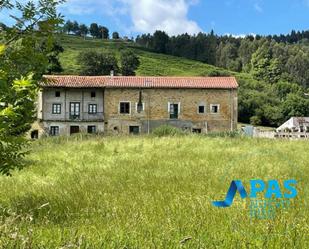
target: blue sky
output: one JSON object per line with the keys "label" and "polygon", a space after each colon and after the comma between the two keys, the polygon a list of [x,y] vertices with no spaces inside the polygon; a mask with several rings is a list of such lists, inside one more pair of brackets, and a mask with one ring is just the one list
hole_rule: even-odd
{"label": "blue sky", "polygon": [[[95,22],[108,27],[111,31],[118,31],[122,35],[134,36],[141,33],[152,32],[158,29],[164,30],[171,35],[173,35],[187,32],[193,34],[200,31],[207,32],[214,28],[216,34],[230,34],[234,35],[257,34],[272,34],[289,33],[292,29],[299,30],[309,30],[309,0],[67,0],[67,2],[58,9],[67,19],[76,20],[81,23],[89,24]],[[10,23],[7,13],[0,13],[0,19],[6,23]]]}

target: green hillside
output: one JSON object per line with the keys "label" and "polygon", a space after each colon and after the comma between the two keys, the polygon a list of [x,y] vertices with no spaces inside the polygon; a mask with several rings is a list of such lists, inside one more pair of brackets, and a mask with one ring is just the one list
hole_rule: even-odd
{"label": "green hillside", "polygon": [[141,62],[136,75],[152,76],[236,76],[240,87],[238,92],[239,108],[239,121],[245,123],[251,123],[254,125],[277,127],[292,116],[305,116],[309,115],[309,109],[307,108],[309,101],[305,96],[305,89],[292,82],[280,81],[274,84],[263,80],[256,80],[250,73],[237,73],[200,62],[179,57],[150,52],[132,42],[105,40],[101,40],[89,38],[85,40],[81,37],[64,35],[58,37],[60,43],[63,47],[64,51],[60,56],[60,61],[64,70],[61,74],[80,74],[81,70],[77,62],[77,57],[80,52],[87,50],[106,50],[115,52],[116,56],[120,56],[120,51],[128,48],[134,51],[139,57]]}
{"label": "green hillside", "polygon": [[103,50],[105,49],[116,52],[117,55],[123,49],[131,48],[140,57],[141,64],[137,71],[137,75],[150,76],[206,76],[215,71],[219,71],[226,74],[226,70],[222,69],[203,63],[178,57],[154,53],[146,51],[131,42],[117,41],[105,41],[96,39],[88,38],[85,40],[81,37],[62,35],[59,40],[65,51],[60,55],[60,60],[64,70],[63,74],[80,74],[80,68],[76,60],[77,55],[82,51],[92,49],[99,50]]}

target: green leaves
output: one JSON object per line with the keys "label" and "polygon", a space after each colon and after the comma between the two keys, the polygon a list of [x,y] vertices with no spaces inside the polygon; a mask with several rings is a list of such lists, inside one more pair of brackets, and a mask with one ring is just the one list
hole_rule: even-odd
{"label": "green leaves", "polygon": [[138,57],[133,51],[129,50],[125,50],[125,51],[121,53],[120,60],[121,68],[121,72],[123,76],[133,76],[135,75],[135,71],[138,67],[140,64],[139,58]]}
{"label": "green leaves", "polygon": [[25,3],[17,1],[10,4],[6,2],[0,7],[0,11],[4,8],[11,8],[16,16],[10,15],[16,21],[13,27],[5,29],[0,35],[0,40],[5,44],[0,44],[0,148],[0,173],[8,175],[14,169],[20,169],[24,164],[23,158],[25,154],[25,146],[28,142],[25,138],[25,133],[30,129],[31,125],[35,119],[35,102],[37,94],[37,86],[43,75],[46,71],[49,61],[48,55],[54,49],[54,41],[53,34],[58,24],[62,22],[61,18],[57,13],[57,5],[64,1],[48,0],[41,0],[39,1],[29,1]]}
{"label": "green leaves", "polygon": [[81,52],[78,57],[78,61],[79,63],[82,67],[82,75],[88,75],[92,76],[101,75],[109,75],[112,70],[113,70],[116,75],[118,71],[118,69],[117,60],[115,54],[112,53],[107,51],[100,52],[94,51],[84,51],[86,52]]}
{"label": "green leaves", "polygon": [[29,90],[33,90],[34,89],[33,84],[33,79],[32,81],[33,75],[33,73],[30,73],[27,77],[23,77],[20,79],[14,80],[13,83],[12,88],[17,92],[25,91]]}

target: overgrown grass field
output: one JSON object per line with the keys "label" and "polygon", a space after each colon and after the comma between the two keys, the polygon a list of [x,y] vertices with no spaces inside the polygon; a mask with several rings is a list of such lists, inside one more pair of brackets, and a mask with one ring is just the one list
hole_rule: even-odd
{"label": "overgrown grass field", "polygon": [[[287,141],[259,140],[244,138],[212,138],[200,136],[152,137],[97,137],[87,138],[77,136],[69,138],[44,139],[33,143],[30,148],[31,152],[27,159],[30,165],[22,171],[14,172],[13,177],[0,176],[0,248],[200,248],[309,248],[309,210],[308,206],[309,192],[309,154],[306,149],[309,145],[304,141]],[[250,218],[248,208],[248,200],[242,200],[238,193],[232,207],[223,209],[213,207],[210,201],[223,199],[232,179],[240,179],[249,188],[249,179],[277,180],[296,179],[298,194],[288,210],[279,210],[275,218],[262,220]]]}

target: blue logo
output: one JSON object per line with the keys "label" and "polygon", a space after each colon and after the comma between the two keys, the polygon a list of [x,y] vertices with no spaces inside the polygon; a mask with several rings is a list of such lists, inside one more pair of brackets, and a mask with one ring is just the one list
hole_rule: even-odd
{"label": "blue logo", "polygon": [[[283,181],[283,191],[280,187],[280,183],[276,180],[270,180],[266,182],[262,180],[250,180],[250,196],[245,189],[245,188],[240,180],[233,180],[231,183],[226,195],[225,200],[212,202],[213,206],[217,207],[222,208],[230,207],[233,203],[236,194],[239,193],[241,198],[244,199],[248,197],[250,198],[250,205],[249,205],[251,217],[262,218],[272,218],[275,216],[275,212],[276,208],[287,208],[290,204],[290,199],[297,197],[297,191],[296,187],[297,181],[295,180],[287,180]],[[259,199],[257,195],[263,193],[265,198]]]}

